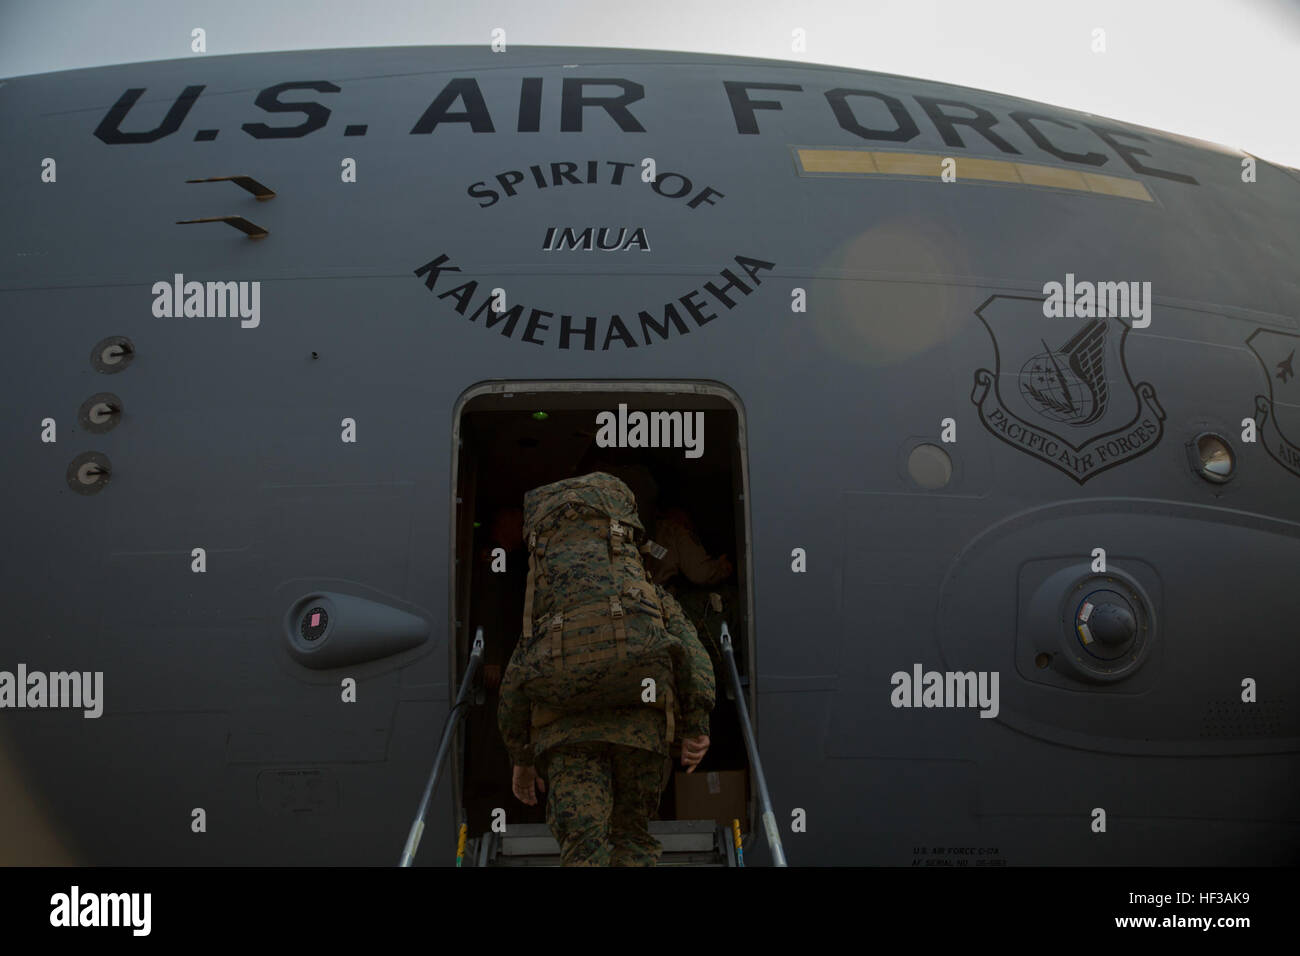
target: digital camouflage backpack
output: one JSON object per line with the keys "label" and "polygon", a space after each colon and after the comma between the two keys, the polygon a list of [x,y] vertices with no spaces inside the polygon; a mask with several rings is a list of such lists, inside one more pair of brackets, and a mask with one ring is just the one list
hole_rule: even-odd
{"label": "digital camouflage backpack", "polygon": [[563,712],[649,703],[646,678],[654,680],[654,706],[672,710],[674,656],[680,653],[679,642],[666,631],[662,604],[644,569],[636,538],[644,533],[633,494],[622,481],[601,471],[532,489],[524,497],[524,536],[530,552],[519,659],[522,692],[543,710]]}

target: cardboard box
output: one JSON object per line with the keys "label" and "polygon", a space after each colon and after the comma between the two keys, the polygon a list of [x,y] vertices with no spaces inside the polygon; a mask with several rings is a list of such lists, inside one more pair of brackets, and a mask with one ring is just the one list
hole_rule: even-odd
{"label": "cardboard box", "polygon": [[715,820],[729,829],[733,819],[740,819],[742,832],[748,832],[747,807],[747,770],[699,773],[678,772],[674,774],[674,794],[677,820]]}

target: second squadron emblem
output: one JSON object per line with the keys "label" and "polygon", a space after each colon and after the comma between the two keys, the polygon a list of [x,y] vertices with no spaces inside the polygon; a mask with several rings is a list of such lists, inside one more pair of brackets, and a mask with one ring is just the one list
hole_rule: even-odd
{"label": "second squadron emblem", "polygon": [[1300,448],[1288,438],[1283,426],[1293,435],[1300,435],[1300,382],[1296,377],[1296,355],[1300,348],[1300,335],[1260,328],[1245,341],[1262,365],[1268,384],[1268,395],[1258,394],[1255,399],[1255,418],[1260,441],[1272,458],[1294,475],[1300,476]]}

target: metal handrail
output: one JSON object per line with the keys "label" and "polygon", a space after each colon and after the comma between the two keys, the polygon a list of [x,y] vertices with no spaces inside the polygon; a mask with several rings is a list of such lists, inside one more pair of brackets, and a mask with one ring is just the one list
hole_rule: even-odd
{"label": "metal handrail", "polygon": [[721,642],[723,656],[727,665],[750,763],[761,804],[763,828],[772,853],[775,866],[783,867],[787,865],[768,790],[752,729],[737,668],[735,662],[731,639],[726,622],[721,624]]}
{"label": "metal handrail", "polygon": [[476,631],[472,648],[456,701],[446,719],[431,774],[424,790],[416,817],[410,829],[399,865],[403,867],[411,866],[423,834],[425,820],[438,779],[449,752],[452,738],[470,698],[476,676],[482,660],[484,646],[483,629],[480,625]]}

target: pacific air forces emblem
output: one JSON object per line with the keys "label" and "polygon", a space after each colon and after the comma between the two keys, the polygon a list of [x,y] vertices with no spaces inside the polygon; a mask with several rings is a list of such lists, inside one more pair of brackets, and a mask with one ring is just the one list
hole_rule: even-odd
{"label": "pacific air forces emblem", "polygon": [[1162,438],[1165,415],[1149,382],[1132,383],[1123,351],[1131,327],[1118,317],[1045,318],[1042,298],[993,295],[975,311],[993,339],[995,370],[977,369],[972,397],[984,426],[998,439],[1055,467],[1081,484],[1098,474],[1152,450]]}
{"label": "pacific air forces emblem", "polygon": [[1300,364],[1296,354],[1300,351],[1300,335],[1260,328],[1245,341],[1262,364],[1268,385],[1268,394],[1255,396],[1255,418],[1259,440],[1273,459],[1293,474],[1300,477],[1300,448],[1289,439],[1288,435],[1300,438],[1300,385],[1295,372]]}

